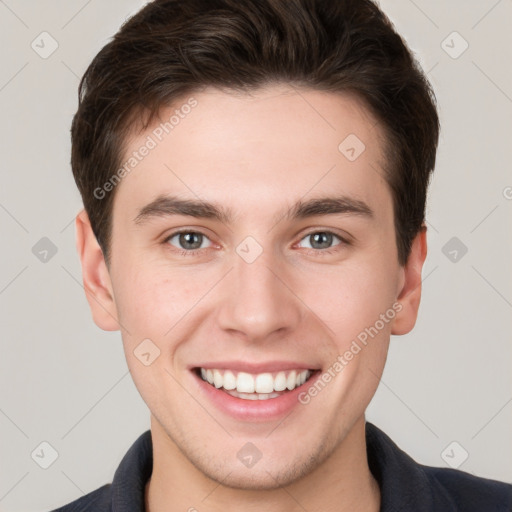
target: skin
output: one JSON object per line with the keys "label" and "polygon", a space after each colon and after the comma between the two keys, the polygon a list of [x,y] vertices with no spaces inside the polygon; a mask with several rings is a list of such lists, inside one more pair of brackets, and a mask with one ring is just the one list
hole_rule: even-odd
{"label": "skin", "polygon": [[[385,364],[391,334],[409,333],[415,323],[421,295],[421,271],[427,253],[424,229],[416,236],[406,266],[398,264],[391,192],[384,178],[383,134],[378,123],[354,96],[294,88],[283,84],[264,87],[251,94],[222,92],[208,87],[193,96],[199,104],[118,184],[113,211],[112,258],[107,267],[84,210],[76,217],[77,246],[82,262],[84,284],[95,323],[104,330],[121,330],[127,363],[138,390],[150,409],[154,457],[153,474],[146,488],[146,510],[188,510],[193,507],[200,511],[260,510],[277,511],[379,511],[380,490],[367,465],[364,412],[375,392]],[[311,368],[328,369],[364,328],[371,326],[396,302],[402,308],[319,394],[278,421],[239,421],[218,410],[201,392],[188,367],[204,362],[225,360],[258,361],[288,360],[309,362]],[[138,224],[134,220],[142,208],[163,193],[190,199],[200,198],[230,208],[236,213],[232,223],[181,216],[157,216]],[[371,217],[348,213],[289,220],[282,215],[294,202],[338,193],[364,202],[375,212]],[[198,254],[182,256],[179,236],[165,241],[179,227],[206,234]],[[351,163],[337,148],[349,134],[356,134],[367,148]],[[262,247],[262,254],[250,265],[236,253],[236,247],[249,235]],[[134,355],[135,348],[147,337],[159,348],[161,355],[146,367]],[[251,469],[241,464],[235,454],[248,442],[255,444],[263,456]],[[310,234],[328,231],[351,243],[347,244],[334,237],[326,249],[315,244]],[[142,146],[153,126],[129,139],[126,154]],[[176,105],[161,112],[162,121],[171,115]]]}

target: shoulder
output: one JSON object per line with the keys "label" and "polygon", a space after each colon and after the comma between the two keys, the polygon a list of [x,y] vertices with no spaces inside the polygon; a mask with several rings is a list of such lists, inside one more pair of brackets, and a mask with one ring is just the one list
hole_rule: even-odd
{"label": "shoulder", "polygon": [[507,483],[490,479],[475,476],[469,473],[459,470],[426,466],[420,466],[432,483],[432,488],[437,489],[437,492],[444,493],[452,500],[459,510],[466,512],[510,512],[512,509],[512,485]]}
{"label": "shoulder", "polygon": [[412,510],[419,512],[512,512],[512,484],[475,476],[464,471],[449,468],[429,466],[419,463],[398,447],[386,434],[373,424],[366,422],[366,436],[368,451],[368,460],[370,468],[381,488],[382,511]]}
{"label": "shoulder", "polygon": [[136,440],[125,454],[114,475],[112,483],[108,483],[72,502],[51,512],[108,512],[126,510],[144,511],[144,496],[145,486],[152,472],[152,444],[151,433],[148,429]]}
{"label": "shoulder", "polygon": [[85,495],[80,498],[50,512],[111,512],[111,484],[105,484],[105,485]]}

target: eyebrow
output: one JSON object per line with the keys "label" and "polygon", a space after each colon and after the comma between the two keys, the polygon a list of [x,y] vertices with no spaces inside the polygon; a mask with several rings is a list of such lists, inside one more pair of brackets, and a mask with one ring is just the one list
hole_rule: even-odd
{"label": "eyebrow", "polygon": [[[157,198],[142,208],[133,221],[137,224],[142,224],[154,218],[177,215],[188,216],[203,219],[213,219],[225,224],[232,224],[235,217],[233,210],[220,205],[202,200],[184,199],[174,196],[165,195]],[[374,212],[366,203],[360,200],[346,196],[325,196],[304,201],[300,200],[295,203],[283,214],[277,218],[289,220],[298,220],[314,216],[321,216],[339,214],[351,214],[370,218],[374,218]]]}

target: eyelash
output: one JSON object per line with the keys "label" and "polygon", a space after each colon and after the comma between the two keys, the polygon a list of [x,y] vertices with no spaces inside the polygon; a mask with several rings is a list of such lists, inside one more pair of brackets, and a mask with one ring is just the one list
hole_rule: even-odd
{"label": "eyelash", "polygon": [[[331,231],[325,230],[316,230],[305,234],[300,240],[301,241],[309,236],[319,233],[324,233],[333,235],[336,238],[340,240],[340,243],[328,249],[308,249],[306,253],[317,255],[330,255],[335,253],[340,250],[343,246],[347,246],[351,245],[351,242],[345,238]],[[192,233],[201,235],[209,240],[208,236],[200,231],[185,229],[172,232],[170,235],[163,240],[163,244],[170,245],[169,242],[174,236],[184,233],[190,234]],[[194,256],[198,253],[205,249],[199,249],[185,250],[177,248],[173,246],[172,251],[181,256]]]}

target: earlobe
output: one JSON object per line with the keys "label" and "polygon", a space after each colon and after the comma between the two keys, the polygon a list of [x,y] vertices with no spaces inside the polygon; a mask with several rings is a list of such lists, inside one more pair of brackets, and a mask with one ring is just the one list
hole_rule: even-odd
{"label": "earlobe", "polygon": [[421,276],[423,266],[427,253],[426,230],[426,226],[423,225],[420,232],[416,236],[411,245],[411,251],[406,264],[402,269],[403,273],[402,285],[398,295],[397,300],[401,305],[401,309],[396,315],[391,332],[391,334],[398,335],[406,334],[412,330],[416,322],[421,296],[422,274]]}
{"label": "earlobe", "polygon": [[87,299],[90,307],[94,322],[103,330],[112,331],[119,330],[119,324],[117,318],[117,312],[110,275],[104,259],[103,253],[98,243],[91,226],[87,213],[83,209],[77,216],[75,221],[76,233],[76,247],[81,261],[83,281]]}

